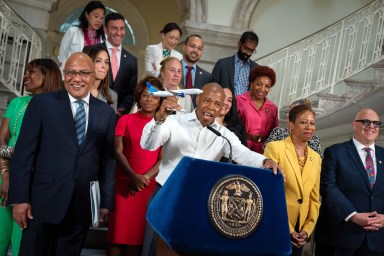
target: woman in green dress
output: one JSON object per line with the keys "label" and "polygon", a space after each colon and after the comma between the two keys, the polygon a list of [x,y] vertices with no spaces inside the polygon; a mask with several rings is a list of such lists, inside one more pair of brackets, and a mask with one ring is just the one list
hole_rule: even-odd
{"label": "woman in green dress", "polygon": [[29,102],[34,94],[56,91],[62,88],[61,73],[59,68],[53,60],[49,59],[35,59],[28,63],[23,83],[25,90],[31,95],[14,98],[9,104],[0,126],[0,211],[0,256],[6,256],[10,243],[12,248],[12,255],[18,255],[22,232],[19,226],[13,221],[12,214],[12,207],[6,206],[8,197],[9,175],[9,163],[13,153],[13,147],[15,146],[21,126],[24,114]]}

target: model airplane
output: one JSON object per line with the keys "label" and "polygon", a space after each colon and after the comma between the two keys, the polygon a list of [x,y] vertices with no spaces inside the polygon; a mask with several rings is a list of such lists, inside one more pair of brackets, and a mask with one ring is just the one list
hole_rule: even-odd
{"label": "model airplane", "polygon": [[154,96],[161,97],[167,97],[172,96],[185,97],[185,95],[197,95],[203,92],[202,90],[198,89],[185,89],[175,90],[159,91],[148,82],[146,82],[146,84],[148,88],[150,94]]}

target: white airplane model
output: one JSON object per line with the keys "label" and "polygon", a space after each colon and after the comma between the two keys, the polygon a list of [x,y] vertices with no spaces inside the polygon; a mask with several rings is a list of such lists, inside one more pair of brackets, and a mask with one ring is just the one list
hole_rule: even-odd
{"label": "white airplane model", "polygon": [[160,91],[155,88],[148,82],[146,82],[146,84],[148,88],[150,94],[154,96],[161,97],[167,97],[172,96],[185,97],[185,95],[197,95],[203,92],[202,90],[198,89],[186,89],[174,90]]}

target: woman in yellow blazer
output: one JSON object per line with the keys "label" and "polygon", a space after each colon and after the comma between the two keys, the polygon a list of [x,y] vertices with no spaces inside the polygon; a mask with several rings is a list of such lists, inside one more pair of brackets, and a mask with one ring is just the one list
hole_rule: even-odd
{"label": "woman in yellow blazer", "polygon": [[273,160],[285,171],[286,179],[285,186],[286,200],[292,248],[292,255],[302,255],[303,247],[308,237],[314,229],[318,217],[320,204],[319,193],[320,180],[321,160],[320,155],[309,147],[307,143],[312,137],[315,131],[315,114],[311,108],[310,103],[293,107],[289,113],[289,122],[290,136],[283,140],[268,143],[263,154],[268,158]]}

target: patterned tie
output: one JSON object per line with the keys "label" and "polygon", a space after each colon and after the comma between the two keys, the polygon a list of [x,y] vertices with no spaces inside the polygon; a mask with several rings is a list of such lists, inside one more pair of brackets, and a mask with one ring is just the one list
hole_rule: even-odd
{"label": "patterned tie", "polygon": [[163,59],[168,58],[166,57],[170,57],[171,53],[171,51],[166,49],[163,49]]}
{"label": "patterned tie", "polygon": [[118,69],[118,64],[117,51],[120,50],[116,47],[111,48],[112,50],[112,56],[111,61],[112,69],[113,79],[114,81],[117,75]]}
{"label": "patterned tie", "polygon": [[363,148],[363,150],[367,152],[366,160],[366,170],[371,187],[373,187],[375,183],[375,175],[373,165],[373,159],[371,155],[371,151],[372,149],[368,147]]}
{"label": "patterned tie", "polygon": [[77,100],[76,102],[78,105],[78,109],[77,107],[75,118],[74,118],[76,133],[79,145],[81,145],[83,142],[85,137],[86,119],[86,115],[84,107],[85,102],[82,100]]}
{"label": "patterned tie", "polygon": [[193,67],[191,66],[187,66],[188,72],[187,70],[186,79],[186,89],[191,89],[192,87],[192,71]]}

